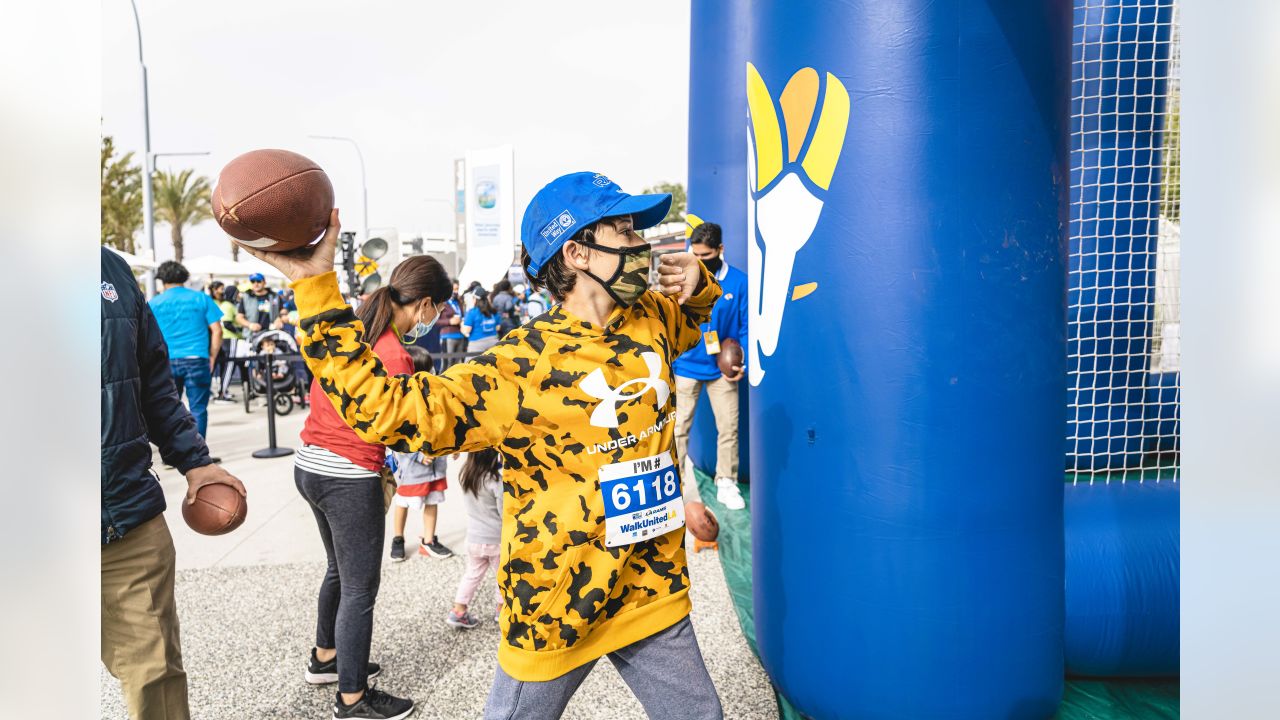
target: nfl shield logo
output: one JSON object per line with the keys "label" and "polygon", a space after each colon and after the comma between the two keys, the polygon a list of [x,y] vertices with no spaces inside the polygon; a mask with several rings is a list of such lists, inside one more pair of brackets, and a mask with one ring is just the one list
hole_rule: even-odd
{"label": "nfl shield logo", "polygon": [[103,281],[100,286],[100,291],[103,298],[113,303],[118,300],[118,294],[112,283]]}

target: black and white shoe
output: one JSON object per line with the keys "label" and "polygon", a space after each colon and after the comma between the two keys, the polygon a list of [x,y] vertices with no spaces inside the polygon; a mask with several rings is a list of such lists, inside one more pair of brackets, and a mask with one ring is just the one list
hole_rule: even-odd
{"label": "black and white shoe", "polygon": [[[319,662],[313,646],[305,677],[306,682],[315,685],[322,685],[335,683],[339,679],[336,654],[329,662]],[[367,665],[367,679],[373,679],[381,673],[381,667],[376,663],[370,661]]]}
{"label": "black and white shoe", "polygon": [[390,557],[393,561],[401,562],[406,559],[405,552],[405,540],[403,536],[396,536],[392,538]]}
{"label": "black and white shoe", "polygon": [[368,720],[402,720],[413,712],[414,704],[412,700],[396,697],[370,686],[356,703],[350,706],[343,704],[340,692],[335,698],[333,719],[340,720],[352,718]]}
{"label": "black and white shoe", "polygon": [[424,537],[419,547],[419,553],[438,559],[443,559],[451,557],[454,555],[453,551],[439,542],[437,538],[433,536],[432,540],[428,544]]}

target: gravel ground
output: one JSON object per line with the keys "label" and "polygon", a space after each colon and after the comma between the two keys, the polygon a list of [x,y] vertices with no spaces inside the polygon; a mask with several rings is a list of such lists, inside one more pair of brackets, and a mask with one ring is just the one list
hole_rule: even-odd
{"label": "gravel ground", "polygon": [[[315,563],[188,570],[178,572],[177,591],[192,714],[197,720],[290,719],[317,720],[330,717],[335,686],[316,688],[303,683],[302,675],[314,630],[315,594],[324,569]],[[473,610],[487,621],[473,631],[458,631],[442,622],[464,565],[460,557],[442,561],[414,557],[401,564],[385,563],[376,616],[372,659],[385,667],[377,683],[385,690],[415,698],[419,706],[412,719],[450,719],[479,718],[496,666],[497,629],[491,618],[495,606],[491,584],[480,587]],[[710,674],[720,694],[727,719],[770,719],[778,717],[769,682],[741,635],[715,552],[690,553],[694,623]],[[600,661],[576,694],[563,717],[572,720],[645,718],[644,712],[608,661]],[[101,717],[127,719],[116,681],[102,669]]]}

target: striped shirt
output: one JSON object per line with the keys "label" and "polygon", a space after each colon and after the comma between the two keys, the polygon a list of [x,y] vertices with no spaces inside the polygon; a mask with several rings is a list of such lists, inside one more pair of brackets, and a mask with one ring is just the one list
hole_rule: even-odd
{"label": "striped shirt", "polygon": [[376,473],[358,465],[345,458],[319,446],[305,444],[295,453],[295,466],[302,469],[315,474],[330,477],[351,478],[378,477]]}

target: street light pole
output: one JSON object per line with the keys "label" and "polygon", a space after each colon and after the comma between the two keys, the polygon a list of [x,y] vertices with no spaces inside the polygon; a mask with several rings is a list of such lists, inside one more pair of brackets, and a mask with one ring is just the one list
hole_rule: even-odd
{"label": "street light pole", "polygon": [[363,212],[363,222],[364,228],[363,241],[369,240],[369,229],[367,203],[367,187],[365,166],[362,153],[358,144],[355,140],[349,137],[342,136],[318,135],[313,135],[309,135],[309,138],[338,141],[348,142],[355,148],[360,164],[361,175]]}
{"label": "street light pole", "polygon": [[[154,265],[156,258],[154,230],[152,178],[153,168],[153,160],[151,150],[149,124],[149,105],[147,71],[143,56],[142,36],[136,0],[130,0],[133,12],[137,34],[139,62],[141,71],[141,81],[143,104],[143,136],[144,143],[142,188],[144,209],[144,228],[151,256],[150,260]],[[147,269],[146,280],[146,295],[149,300],[155,293],[155,267]]]}

